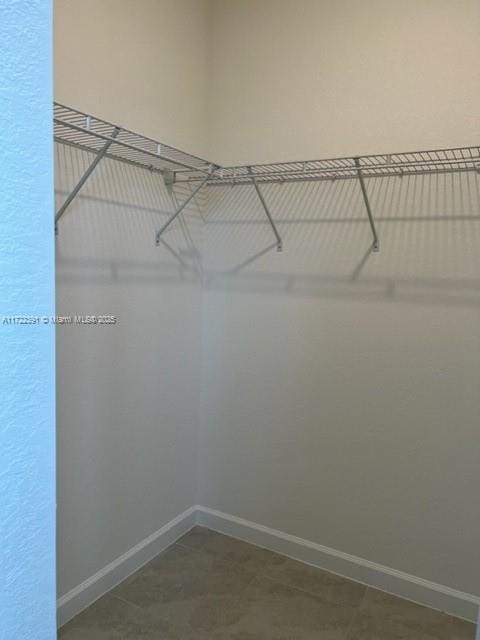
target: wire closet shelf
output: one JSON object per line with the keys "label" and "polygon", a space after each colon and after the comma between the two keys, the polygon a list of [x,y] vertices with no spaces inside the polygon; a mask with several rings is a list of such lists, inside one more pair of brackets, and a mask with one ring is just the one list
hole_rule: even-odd
{"label": "wire closet shelf", "polygon": [[191,170],[197,175],[206,174],[211,166],[207,161],[195,156],[108,122],[58,103],[54,103],[54,138],[56,142],[67,144],[98,154],[107,143],[111,143],[104,156],[142,166],[151,170],[156,170],[161,172],[178,170],[180,168]]}
{"label": "wire closet shelf", "polygon": [[[220,185],[226,183],[232,185],[250,183],[253,177],[259,182],[283,182],[346,179],[356,179],[360,168],[364,178],[383,177],[399,177],[410,175],[472,171],[480,172],[480,146],[474,146],[396,153],[356,156],[327,159],[225,167],[218,167],[209,180],[209,185]],[[189,181],[198,181],[202,177],[191,170],[179,172]]]}
{"label": "wire closet shelf", "polygon": [[473,171],[480,173],[480,145],[409,152],[354,156],[328,159],[223,167],[95,117],[63,105],[54,102],[54,138],[56,142],[73,146],[94,153],[94,159],[80,180],[55,215],[55,230],[58,222],[103,157],[130,163],[162,174],[166,185],[170,187],[175,183],[190,183],[190,194],[174,211],[163,227],[156,232],[156,244],[159,245],[161,236],[203,186],[229,186],[252,185],[255,189],[264,212],[275,236],[278,250],[282,250],[282,240],[260,186],[266,183],[275,183],[354,179],[359,181],[373,238],[372,250],[379,251],[379,241],[364,179]]}

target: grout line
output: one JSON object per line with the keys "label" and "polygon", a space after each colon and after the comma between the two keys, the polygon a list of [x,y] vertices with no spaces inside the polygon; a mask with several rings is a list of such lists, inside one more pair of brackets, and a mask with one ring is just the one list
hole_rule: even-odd
{"label": "grout line", "polygon": [[[305,594],[319,598],[323,598],[319,594],[277,579],[270,576],[265,572],[265,569],[258,569],[254,576],[247,586],[250,586],[257,577],[262,577],[267,579],[271,582],[294,589]],[[267,549],[223,533],[217,532],[224,536],[233,540],[241,542],[256,549],[264,550],[281,558],[290,558]],[[239,561],[225,558],[211,551],[211,555],[217,555],[221,561],[237,566],[243,564]],[[350,584],[359,585],[365,588],[365,592],[362,598],[362,604],[365,597],[367,586],[348,578],[340,577]],[[177,544],[190,550],[208,553],[205,549],[194,548],[178,541]],[[312,568],[315,571],[331,575],[337,577],[334,573],[326,571],[318,567],[301,563]],[[204,527],[209,530],[214,531],[215,530]],[[357,609],[360,605],[353,608]]]}
{"label": "grout line", "polygon": [[201,526],[231,539],[242,542],[255,548],[263,550],[280,557],[281,558],[287,559],[323,572],[338,578],[340,578],[365,587],[370,587],[367,583],[349,577],[341,573],[338,573],[332,570],[323,568],[306,560],[302,560],[297,557],[283,553],[278,551],[274,551],[266,546],[254,542],[250,542],[243,538],[229,534],[224,533],[218,529],[201,525]]}
{"label": "grout line", "polygon": [[[209,551],[203,548],[198,548],[190,547],[182,543],[174,543],[179,546],[190,551],[205,555],[210,558],[214,559],[220,563],[227,565],[231,565],[235,567],[243,567],[242,562],[234,560],[230,558],[226,558],[220,553]],[[253,580],[261,575],[260,570],[248,569],[244,569],[253,573],[253,577],[247,584],[248,587],[253,581]]]}
{"label": "grout line", "polygon": [[[268,551],[281,557],[289,559],[299,563],[344,579],[353,583],[361,585],[367,588],[383,592],[394,597],[443,614],[455,618],[471,623],[472,620],[452,613],[448,613],[444,610],[412,599],[403,595],[401,596],[382,587],[377,587],[357,579],[350,578],[344,574],[328,569],[324,569],[316,564],[309,562],[287,554],[275,551],[258,543],[248,541],[244,538],[234,535],[225,533],[220,529],[204,524],[196,525],[215,532],[227,537],[243,542],[254,547]],[[203,509],[203,513],[216,515],[215,510],[210,510],[197,506],[197,511]],[[226,517],[221,512],[219,518]],[[230,516],[234,522],[235,518]],[[248,522],[246,526],[251,526]],[[480,640],[479,636],[476,640]],[[236,519],[240,521],[243,519]]]}
{"label": "grout line", "polygon": [[[419,603],[404,596],[399,596],[383,589],[369,585],[361,581],[352,579],[341,574],[330,571],[288,555],[277,552],[257,544],[247,541],[243,539],[212,528],[202,524],[198,525],[210,531],[213,531],[233,540],[239,541],[257,549],[261,549],[285,559],[289,559],[316,570],[344,580],[350,583],[362,586],[365,590],[361,603],[355,609],[354,616],[352,620],[352,625],[360,610],[364,605],[368,590],[377,590],[392,596],[397,599],[412,603],[418,606],[426,608],[439,614],[446,615],[461,620],[465,618],[446,613],[443,609],[438,609],[434,607]],[[322,597],[312,592],[268,576],[263,570],[259,570],[258,576],[262,576],[273,582],[295,589],[309,595]],[[232,561],[236,564],[242,564],[238,562]],[[349,640],[347,635],[345,640]],[[467,622],[472,622],[468,619]]]}
{"label": "grout line", "polygon": [[[260,549],[274,555],[284,559],[292,560],[323,574],[327,574],[345,581],[352,584],[361,586],[365,588],[365,592],[362,598],[362,604],[366,595],[366,590],[370,587],[362,582],[356,581],[351,579],[321,568],[280,553],[270,550],[266,548],[233,536],[218,531],[201,525],[208,530],[216,532],[223,536],[250,546],[256,549]],[[262,577],[266,578],[270,581],[288,587],[295,589],[303,593],[317,597],[322,598],[319,594],[313,592],[269,576],[264,569],[259,569],[255,577]],[[239,561],[227,560],[233,564],[238,565],[243,564]],[[181,543],[176,543],[182,546],[188,546]],[[190,546],[186,548],[192,549]]]}
{"label": "grout line", "polygon": [[176,541],[175,545],[187,550],[192,551],[198,553],[206,553],[210,555],[215,555],[217,554],[210,553],[201,548],[201,549],[193,547],[192,547],[183,543],[177,542]]}
{"label": "grout line", "polygon": [[[226,611],[232,611],[244,599],[246,591],[260,578],[281,586],[320,600],[325,600],[333,605],[340,604],[329,597],[333,585],[327,586],[327,595],[325,596],[267,575],[269,566],[249,569],[253,575],[233,598],[231,605],[226,607]],[[360,585],[364,587],[364,592],[358,605],[351,605],[347,604],[341,605],[352,610],[352,616],[342,635],[342,640],[353,640],[352,631],[360,613],[365,607],[369,590],[377,590],[369,586],[348,578],[340,577],[347,583]],[[161,556],[171,548],[177,546],[183,549],[218,560],[227,567],[238,567],[243,566],[242,561],[225,557],[219,552],[208,551],[204,546],[198,547],[192,547],[182,542],[176,541],[155,557]],[[145,613],[146,609],[124,597],[114,594],[110,591],[104,594],[116,600],[134,608]],[[313,568],[319,575],[325,574],[337,577],[337,574],[297,560],[302,565]],[[232,540],[241,542],[254,549],[265,549],[259,546],[223,533],[217,532],[223,536]],[[270,554],[286,559],[290,557],[267,549]],[[398,599],[408,601],[407,599],[393,596]],[[433,611],[438,611],[430,607],[425,607]]]}
{"label": "grout line", "polygon": [[360,612],[364,607],[367,595],[369,588],[370,587],[366,586],[365,589],[362,599],[359,605],[355,610],[354,614],[346,631],[345,635],[344,640],[349,640],[349,635]]}
{"label": "grout line", "polygon": [[272,577],[262,572],[259,576],[275,584],[290,588],[296,591],[298,591],[304,594],[312,596],[320,599],[324,599],[320,594],[312,592],[302,588]]}
{"label": "grout line", "polygon": [[124,598],[117,595],[110,593],[105,594],[124,603],[132,606],[138,610],[141,611],[145,611],[142,607]]}
{"label": "grout line", "polygon": [[[176,542],[175,544],[187,550],[206,555],[228,566],[240,567],[243,563],[228,558],[222,557],[221,553],[210,552],[203,548],[192,547],[180,542]],[[244,594],[246,591],[260,575],[260,571],[251,570],[252,572],[252,578],[246,582],[245,586],[241,589],[237,595],[233,596],[233,601],[229,607],[228,604],[225,610],[229,611],[238,605],[238,601],[242,599]],[[226,534],[219,534],[232,539],[236,540],[230,536],[226,536]]]}
{"label": "grout line", "polygon": [[[264,573],[261,573],[260,576],[272,582],[295,590],[322,600],[325,600],[333,604],[339,604],[324,596],[314,592],[281,580],[272,577]],[[366,593],[364,593],[360,604],[356,606],[355,605],[351,605],[351,608],[358,610],[363,602]],[[361,584],[347,579],[345,581],[355,584]],[[365,592],[367,588],[365,585],[359,585],[365,588]],[[322,572],[322,569],[318,569],[318,571]],[[348,607],[350,605],[342,605]],[[327,589],[330,590],[330,587]]]}

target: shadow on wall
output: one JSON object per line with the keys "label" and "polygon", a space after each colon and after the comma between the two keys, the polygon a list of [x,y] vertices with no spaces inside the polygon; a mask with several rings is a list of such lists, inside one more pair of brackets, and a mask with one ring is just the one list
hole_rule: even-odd
{"label": "shadow on wall", "polygon": [[[192,191],[189,186],[177,187],[174,199],[166,189],[160,174],[106,159],[98,168],[60,222],[57,249],[58,278],[60,282],[123,282],[133,284],[196,286],[203,280],[207,289],[294,296],[352,298],[366,303],[385,300],[419,304],[480,305],[480,176],[477,172],[366,180],[380,241],[380,253],[372,253],[370,231],[359,184],[352,180],[323,181],[306,183],[265,184],[261,187],[283,239],[284,251],[278,254],[274,237],[252,185],[212,187],[200,193],[164,235],[160,248],[155,246],[154,235],[176,205]],[[92,159],[91,154],[57,144],[57,209]]]}
{"label": "shadow on wall", "polygon": [[265,184],[262,189],[283,240],[284,252],[276,252],[275,238],[251,186],[211,187],[208,196],[208,215],[204,245],[206,283],[208,288],[264,294],[350,298],[363,302],[390,301],[417,304],[480,305],[480,176],[473,172],[366,180],[380,239],[380,253],[372,252],[372,239],[359,185],[356,181],[344,180],[305,183]]}
{"label": "shadow on wall", "polygon": [[[194,503],[196,484],[196,433],[200,372],[201,265],[199,252],[202,225],[201,202],[191,204],[186,219],[172,228],[161,247],[155,246],[155,233],[175,206],[160,174],[104,158],[59,222],[56,243],[56,316],[115,316],[112,323],[59,323],[56,328],[57,387],[57,487],[58,593],[62,596],[130,549]],[[56,170],[57,210],[91,161],[91,154],[58,144]]]}
{"label": "shadow on wall", "polygon": [[[201,281],[202,268],[200,251],[203,202],[201,196],[195,197],[186,209],[186,216],[181,216],[161,241],[161,247],[155,246],[155,233],[170,216],[176,205],[190,194],[188,186],[178,187],[172,195],[167,191],[161,175],[121,162],[105,159],[100,164],[65,213],[58,225],[57,250],[57,278],[59,282],[86,284],[86,281],[99,283],[152,284],[193,285],[198,286]],[[65,145],[56,144],[56,210],[61,205],[93,159],[94,155]]]}

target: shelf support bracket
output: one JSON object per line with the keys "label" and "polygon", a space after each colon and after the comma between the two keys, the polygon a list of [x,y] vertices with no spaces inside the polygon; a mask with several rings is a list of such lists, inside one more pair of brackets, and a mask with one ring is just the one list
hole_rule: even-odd
{"label": "shelf support bracket", "polygon": [[211,168],[206,178],[203,179],[191,193],[178,207],[169,219],[165,223],[156,233],[156,245],[159,246],[161,237],[164,232],[177,217],[185,208],[188,204],[196,195],[208,181],[210,179],[212,171],[212,168]]}
{"label": "shelf support bracket", "polygon": [[109,148],[120,131],[119,127],[115,127],[110,139],[109,139],[99,151],[96,156],[79,181],[55,215],[55,233],[58,234],[58,222],[74,199],[82,188],[97,166],[107,152]]}
{"label": "shelf support bracket", "polygon": [[276,239],[277,247],[277,251],[282,252],[283,245],[281,237],[274,222],[270,212],[256,180],[253,174],[251,167],[249,165],[248,171],[257,194],[260,201],[270,224],[274,233]]}
{"label": "shelf support bracket", "polygon": [[375,253],[379,251],[379,240],[374,221],[373,216],[370,205],[365,183],[360,164],[360,157],[355,157],[354,159],[360,184],[367,213],[373,237],[373,242],[372,249]]}

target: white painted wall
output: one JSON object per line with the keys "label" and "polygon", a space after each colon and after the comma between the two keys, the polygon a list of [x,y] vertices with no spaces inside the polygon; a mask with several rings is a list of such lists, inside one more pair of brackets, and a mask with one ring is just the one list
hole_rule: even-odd
{"label": "white painted wall", "polygon": [[251,187],[211,188],[204,251],[209,277],[203,300],[203,421],[200,439],[200,504],[478,596],[480,517],[478,497],[480,384],[480,175],[474,174],[368,181],[381,240],[381,253],[369,254],[370,232],[358,183],[345,181],[263,187],[284,241],[284,253],[275,252],[274,237]]}
{"label": "white painted wall", "polygon": [[[62,596],[195,503],[197,480],[197,434],[200,368],[201,316],[201,292],[194,247],[200,243],[200,213],[193,205],[188,208],[188,228],[177,224],[164,238],[179,257],[175,257],[166,245],[156,248],[153,237],[173,206],[160,176],[114,161],[104,160],[60,221],[57,242],[57,315],[114,314],[118,319],[116,326],[57,326],[58,532],[58,595]],[[57,207],[92,157],[60,145],[57,151]]]}
{"label": "white painted wall", "polygon": [[[192,204],[187,213],[188,229],[178,224],[168,232],[168,240],[177,257],[165,247],[154,247],[154,233],[173,205],[158,175],[104,160],[62,219],[57,244],[57,315],[106,313],[119,316],[116,327],[57,327],[58,532],[58,596],[62,596],[195,503],[201,309],[199,279],[192,269],[197,259],[193,250],[201,241],[199,213]],[[206,145],[207,71],[209,7],[208,0],[55,0],[55,100],[201,155]],[[57,208],[87,165],[90,158],[61,146],[57,151]]]}
{"label": "white painted wall", "polygon": [[[369,183],[383,244],[380,255],[366,255],[370,237],[357,184],[345,182],[267,188],[267,196],[286,242],[283,255],[272,250],[242,268],[244,262],[274,244],[251,188],[211,190],[204,254],[209,275],[203,295],[203,345],[199,503],[478,595],[478,426],[480,383],[478,175]],[[479,59],[479,8],[475,0],[364,1],[214,1],[212,30],[208,36],[209,2],[104,0],[77,4],[56,0],[57,99],[199,154],[207,145],[214,160],[233,162],[289,159],[478,142]],[[149,209],[167,208],[166,196],[158,184],[146,186],[144,175],[105,164],[65,219],[58,242],[58,313],[106,311],[121,318],[116,329],[58,329],[59,513],[60,595],[195,502],[197,417],[200,376],[200,296],[196,281],[167,250],[158,253],[151,240],[159,214]],[[172,243],[186,250],[188,241],[175,234]],[[209,140],[205,126],[207,110],[211,114]],[[59,175],[62,192],[71,177]]]}
{"label": "white painted wall", "polygon": [[202,156],[207,149],[208,34],[210,15],[210,0],[55,0],[55,98],[59,102],[105,119],[184,150]]}
{"label": "white painted wall", "polygon": [[[381,254],[366,255],[371,238],[358,185],[351,182],[265,187],[267,200],[284,236],[285,253],[268,252],[241,268],[235,267],[275,242],[251,186],[211,190],[204,251],[212,275],[204,295],[203,423],[200,440],[200,503],[213,508],[478,596],[480,516],[477,496],[479,455],[478,418],[480,411],[480,276],[479,177],[475,174],[368,183],[381,237]],[[211,149],[225,163],[283,160],[479,143],[480,68],[471,62],[480,57],[480,7],[476,1],[415,0],[400,3],[382,0],[216,1],[213,6]]]}
{"label": "white painted wall", "polygon": [[474,0],[299,0],[214,0],[213,9],[210,110],[210,155],[216,160],[226,164],[317,158],[471,144],[473,138],[478,141],[479,124],[480,68],[476,62],[480,57],[480,3]]}

